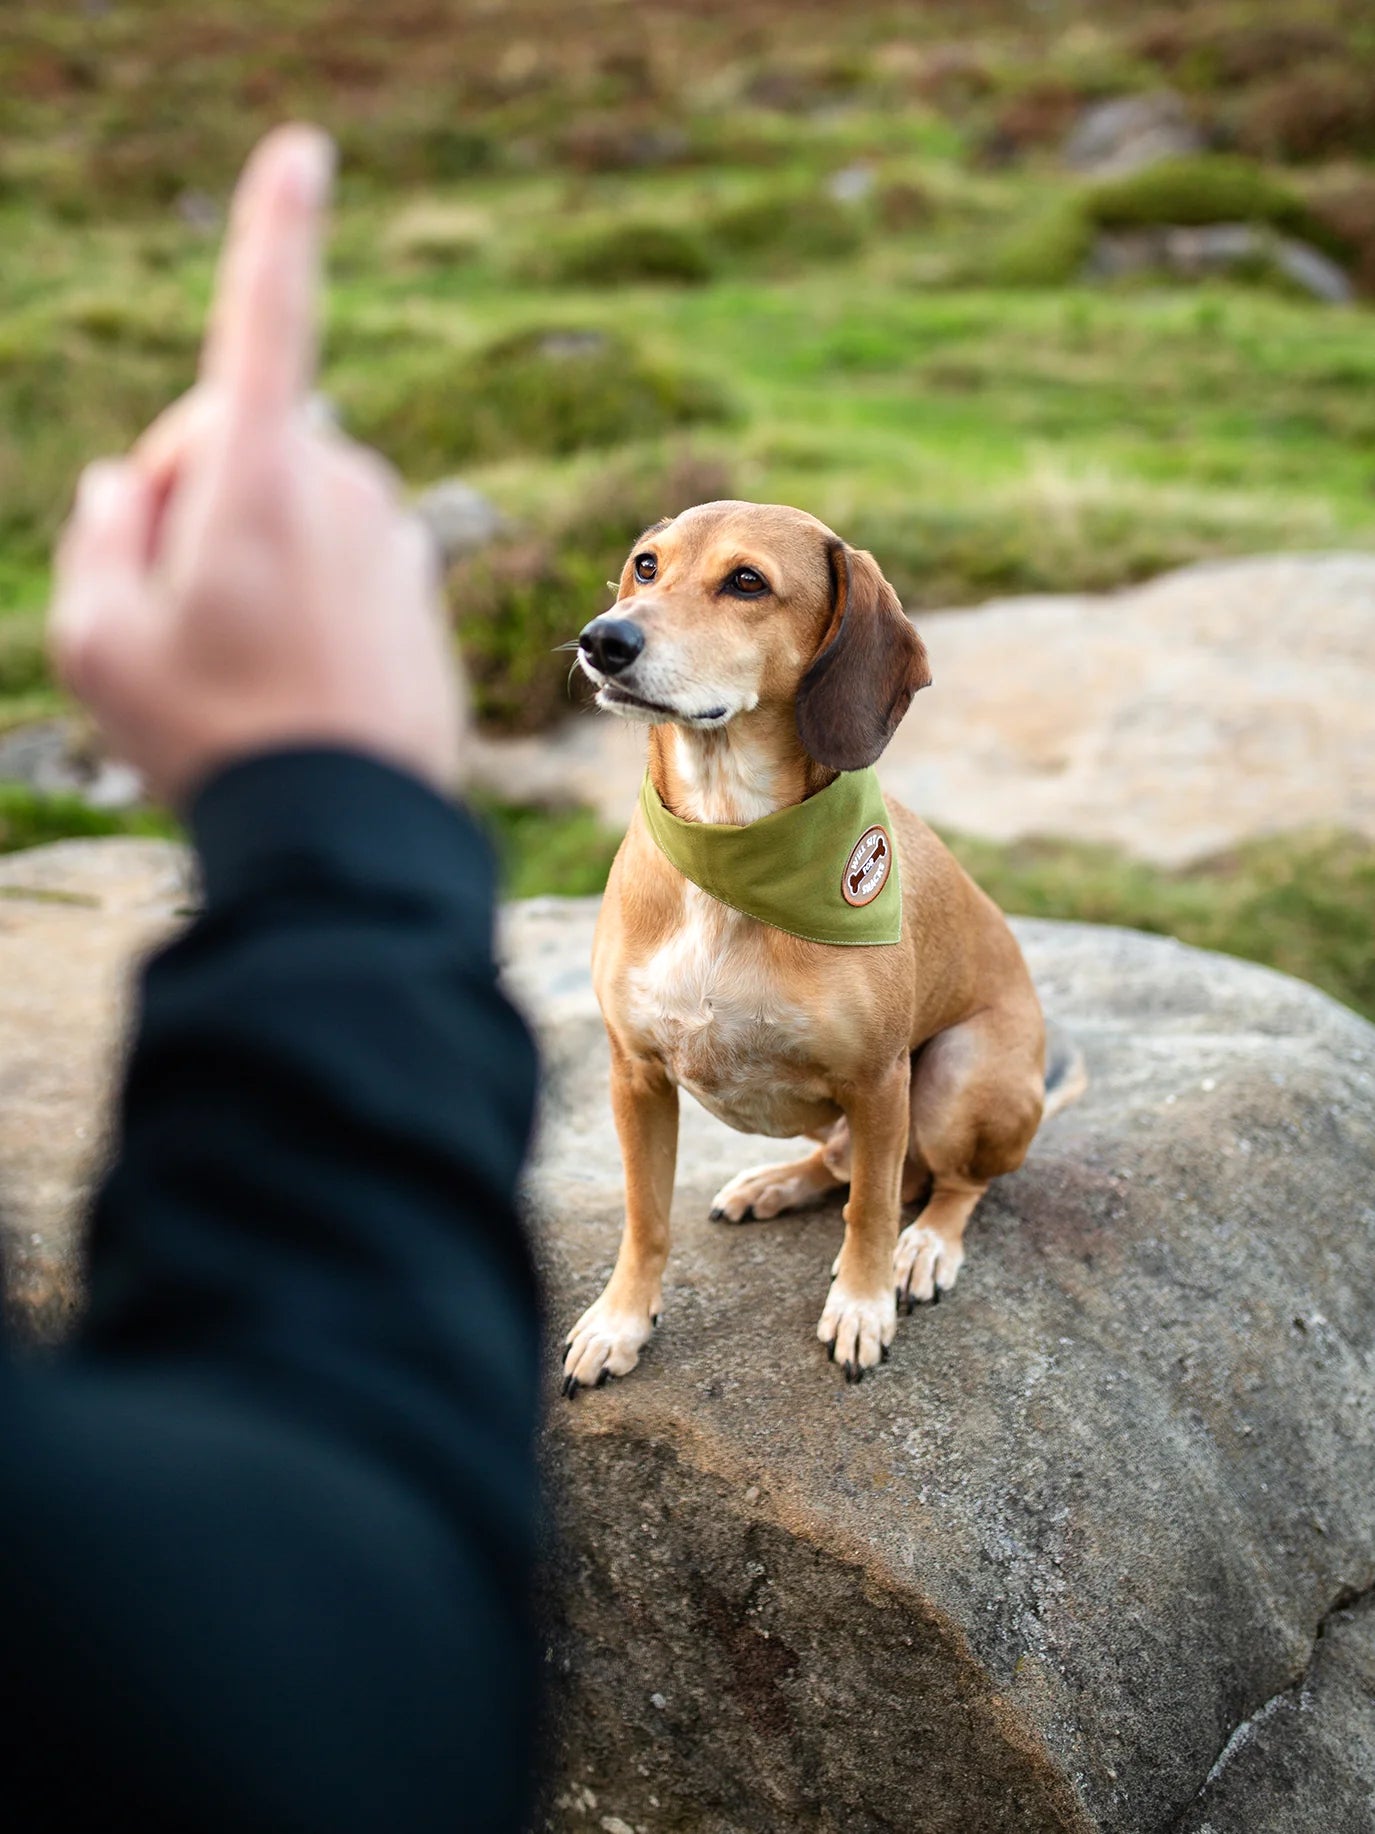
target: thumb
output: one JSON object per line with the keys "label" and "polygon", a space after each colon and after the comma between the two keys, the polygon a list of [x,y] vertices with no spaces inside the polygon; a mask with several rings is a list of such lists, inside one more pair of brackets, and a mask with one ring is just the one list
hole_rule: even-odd
{"label": "thumb", "polygon": [[49,644],[58,673],[79,697],[88,698],[101,668],[100,657],[133,648],[149,606],[148,570],[156,507],[156,489],[138,466],[126,460],[104,460],[87,467],[80,480],[73,512],[60,543],[56,559],[56,589],[49,617]]}

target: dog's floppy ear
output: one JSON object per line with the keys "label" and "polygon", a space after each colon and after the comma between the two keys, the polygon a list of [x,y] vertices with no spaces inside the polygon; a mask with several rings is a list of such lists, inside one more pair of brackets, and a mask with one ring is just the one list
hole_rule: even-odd
{"label": "dog's floppy ear", "polygon": [[902,610],[899,599],[868,552],[852,549],[837,538],[827,547],[832,599],[832,617],[817,653],[802,680],[796,702],[796,724],[804,748],[819,764],[841,771],[859,770],[873,764],[884,750],[918,690],[930,684],[931,676],[926,648]]}

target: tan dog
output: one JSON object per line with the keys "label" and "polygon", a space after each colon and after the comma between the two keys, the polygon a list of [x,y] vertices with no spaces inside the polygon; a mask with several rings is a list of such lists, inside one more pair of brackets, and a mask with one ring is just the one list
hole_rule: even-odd
{"label": "tan dog", "polygon": [[[1041,1120],[1079,1095],[1086,1081],[1078,1055],[1057,1049],[1048,1088],[1045,1030],[1037,995],[1007,922],[922,821],[888,800],[901,870],[902,936],[894,945],[855,948],[805,941],[719,903],[668,862],[638,810],[612,867],[594,944],[594,983],[610,1038],[613,1110],[626,1172],[626,1222],[615,1269],[605,1290],[568,1336],[564,1393],[630,1372],[659,1317],[675,1168],[679,1088],[740,1131],[818,1141],[807,1158],[740,1173],[715,1198],[712,1216],[736,1222],[807,1206],[848,1183],[844,1239],[817,1332],[852,1381],[887,1355],[900,1302],[935,1301],[956,1282],[967,1221],[991,1179],[1020,1166]],[[702,505],[645,531],[623,569],[616,606],[581,632],[580,659],[604,710],[648,724],[650,777],[666,808],[689,822],[745,824],[801,800],[880,756],[916,692],[931,680],[924,647],[870,554],[852,550],[814,517],[792,508],[728,501]],[[919,1218],[900,1232],[900,1205],[930,1191]]]}

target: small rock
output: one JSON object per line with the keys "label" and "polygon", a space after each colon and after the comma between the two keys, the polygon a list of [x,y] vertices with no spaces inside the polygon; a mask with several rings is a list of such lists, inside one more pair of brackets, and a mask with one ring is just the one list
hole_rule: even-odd
{"label": "small rock", "polygon": [[1191,118],[1184,98],[1174,91],[1166,90],[1148,94],[1121,97],[1089,106],[1079,118],[1064,145],[1064,161],[1074,169],[1096,176],[1120,175],[1140,170],[1165,159],[1192,155],[1204,150],[1204,137]]}
{"label": "small rock", "polygon": [[1139,231],[1100,234],[1095,238],[1084,264],[1083,277],[1092,280],[1117,280],[1163,269],[1167,262],[1166,231],[1152,229]]}
{"label": "small rock", "polygon": [[508,525],[501,513],[486,497],[458,478],[439,482],[425,490],[416,501],[415,509],[434,537],[447,565],[485,548],[503,533]]}
{"label": "small rock", "polygon": [[67,774],[70,769],[70,732],[66,722],[51,721],[18,728],[0,738],[0,781],[19,782],[46,789],[55,777],[60,775],[64,778],[61,787],[68,788]]}
{"label": "small rock", "polygon": [[1220,223],[1211,225],[1171,227],[1162,232],[1165,263],[1171,270],[1187,278],[1194,278],[1251,263],[1263,263],[1270,255],[1271,239],[1264,230],[1247,223]]}
{"label": "small rock", "polygon": [[140,774],[130,766],[101,756],[72,721],[49,721],[19,728],[0,739],[0,781],[25,783],[41,794],[76,796],[93,808],[120,809],[135,806],[143,800],[144,786]]}
{"label": "small rock", "polygon": [[863,202],[873,191],[875,180],[873,170],[865,164],[853,164],[833,174],[826,188],[833,200],[844,204]]}
{"label": "small rock", "polygon": [[609,348],[610,340],[606,335],[597,330],[560,330],[550,332],[540,339],[537,348],[539,355],[553,361],[579,360],[602,355]]}
{"label": "small rock", "polygon": [[1336,262],[1308,244],[1294,239],[1282,238],[1276,244],[1273,257],[1277,267],[1289,280],[1323,302],[1336,305],[1347,305],[1353,302],[1354,289],[1348,276]]}
{"label": "small rock", "polygon": [[1093,245],[1084,268],[1088,278],[1117,279],[1161,270],[1191,280],[1247,268],[1278,273],[1324,303],[1348,305],[1355,295],[1351,281],[1335,262],[1304,242],[1278,236],[1265,226],[1236,222],[1194,226],[1178,225],[1099,235]]}
{"label": "small rock", "polygon": [[132,766],[117,760],[105,759],[97,764],[93,774],[80,793],[91,808],[106,810],[122,810],[136,807],[144,800],[145,786],[141,774]]}

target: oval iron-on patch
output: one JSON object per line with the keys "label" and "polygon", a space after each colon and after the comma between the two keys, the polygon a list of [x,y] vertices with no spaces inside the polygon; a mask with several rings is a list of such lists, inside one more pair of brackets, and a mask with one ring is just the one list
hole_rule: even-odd
{"label": "oval iron-on patch", "polygon": [[893,860],[892,843],[887,830],[882,825],[874,825],[865,832],[852,850],[845,867],[842,882],[842,891],[847,904],[858,907],[868,905],[880,894],[891,872]]}

